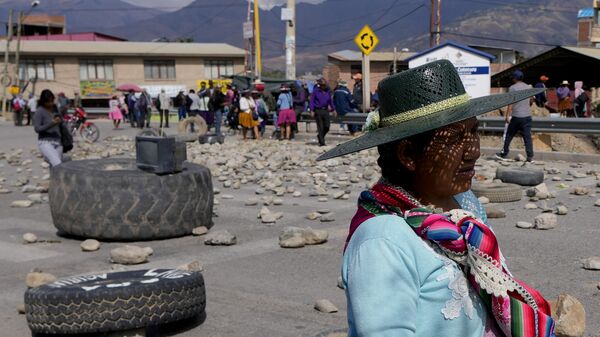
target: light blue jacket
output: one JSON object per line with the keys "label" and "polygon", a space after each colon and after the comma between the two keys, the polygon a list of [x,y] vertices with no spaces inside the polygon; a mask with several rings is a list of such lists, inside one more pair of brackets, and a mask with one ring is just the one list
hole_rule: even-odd
{"label": "light blue jacket", "polygon": [[[348,310],[349,337],[367,336],[374,337],[483,337],[487,318],[485,305],[474,291],[456,263],[442,255],[431,246],[415,234],[414,230],[400,217],[393,215],[382,215],[370,219],[361,224],[352,237],[344,255],[342,269],[342,277],[346,290]],[[480,220],[487,222],[485,212],[472,192],[468,191],[455,197],[461,208],[473,212]]]}

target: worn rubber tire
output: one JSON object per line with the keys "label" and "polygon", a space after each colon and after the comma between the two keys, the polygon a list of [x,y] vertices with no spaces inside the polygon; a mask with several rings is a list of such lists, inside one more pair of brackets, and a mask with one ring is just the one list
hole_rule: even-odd
{"label": "worn rubber tire", "polygon": [[533,186],[541,184],[544,180],[544,174],[543,170],[539,169],[534,169],[522,167],[498,167],[496,174],[496,178],[501,180],[505,183],[510,183],[519,185],[524,186]]}
{"label": "worn rubber tire", "polygon": [[473,184],[471,188],[474,194],[478,197],[485,196],[493,203],[512,202],[521,200],[523,194],[522,190],[520,186],[514,184],[500,183],[492,183],[488,184]]}
{"label": "worn rubber tire", "polygon": [[49,203],[54,225],[61,233],[79,237],[123,241],[163,239],[191,234],[193,228],[201,226],[212,227],[213,204],[214,200],[212,182],[210,171],[203,166],[185,162],[183,172],[166,175],[158,175],[137,169],[134,159],[111,159],[73,161],[62,164],[51,169],[49,192]]}
{"label": "worn rubber tire", "polygon": [[164,131],[164,130],[158,128],[152,127],[148,127],[150,128],[145,128],[138,132],[137,136],[153,136],[155,137],[164,136],[166,135]]}
{"label": "worn rubber tire", "polygon": [[213,144],[217,143],[222,144],[224,143],[224,139],[225,137],[223,135],[219,136],[213,133],[212,133],[201,136],[200,136],[198,140],[200,144]]}
{"label": "worn rubber tire", "polygon": [[[189,117],[184,119],[179,122],[178,127],[178,132],[181,134],[191,133],[195,135],[197,140],[197,138],[205,135],[208,131],[208,127],[206,121],[202,117],[198,116]],[[194,132],[190,132],[188,129],[192,123],[196,129]]]}
{"label": "worn rubber tire", "polygon": [[201,273],[177,270],[164,269],[160,270],[139,270],[74,277],[59,280],[53,283],[26,290],[24,298],[27,323],[33,333],[58,334],[93,333],[133,329],[168,323],[197,316],[205,312],[206,301],[204,281]]}

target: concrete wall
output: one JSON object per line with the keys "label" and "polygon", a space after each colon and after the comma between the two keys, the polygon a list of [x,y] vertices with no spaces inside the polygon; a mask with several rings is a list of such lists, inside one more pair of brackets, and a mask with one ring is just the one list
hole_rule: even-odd
{"label": "concrete wall", "polygon": [[[335,86],[338,79],[342,79],[348,82],[348,86],[351,90],[353,88],[354,80],[352,80],[352,75],[357,71],[352,71],[353,68],[360,69],[361,65],[361,62],[345,62],[330,59],[328,64],[324,67],[323,74],[325,79],[333,89]],[[371,71],[370,76],[370,83],[371,91],[374,92],[377,88],[378,83],[383,79],[389,75],[390,67],[391,62],[380,62],[372,61],[370,64]]]}

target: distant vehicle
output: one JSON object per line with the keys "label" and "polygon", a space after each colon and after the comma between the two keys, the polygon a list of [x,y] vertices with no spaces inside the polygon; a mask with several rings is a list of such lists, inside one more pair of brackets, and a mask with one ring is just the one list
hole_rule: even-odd
{"label": "distant vehicle", "polygon": [[78,131],[82,138],[91,143],[95,142],[99,139],[100,135],[100,131],[98,127],[93,123],[87,120],[87,115],[84,109],[80,107],[76,107],[73,115],[67,115],[65,119],[68,128],[74,137],[76,136]]}

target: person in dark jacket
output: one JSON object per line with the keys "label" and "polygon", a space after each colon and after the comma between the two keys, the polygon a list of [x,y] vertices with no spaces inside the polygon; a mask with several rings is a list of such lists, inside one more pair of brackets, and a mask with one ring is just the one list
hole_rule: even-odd
{"label": "person in dark jacket", "polygon": [[[333,101],[336,112],[341,116],[345,116],[347,113],[356,112],[357,106],[354,98],[352,94],[347,87],[347,82],[342,79],[338,80],[338,85],[333,95]],[[348,130],[352,136],[353,136],[358,129],[358,125],[348,124]]]}
{"label": "person in dark jacket", "polygon": [[183,91],[179,91],[179,92],[175,99],[175,104],[178,108],[178,120],[181,121],[181,120],[186,118],[186,96]]}
{"label": "person in dark jacket", "polygon": [[325,135],[329,132],[330,124],[330,113],[334,112],[330,91],[324,79],[319,79],[311,97],[310,104],[311,117],[315,118],[317,125],[319,146],[325,146]]}
{"label": "person in dark jacket", "polygon": [[363,90],[362,79],[362,75],[361,73],[357,73],[352,76],[355,82],[352,93],[355,100],[356,105],[359,111],[363,112]]}
{"label": "person in dark jacket", "polygon": [[62,148],[60,125],[62,122],[62,118],[54,106],[55,96],[50,90],[46,89],[41,92],[36,113],[33,117],[34,130],[38,135],[38,147],[46,161],[53,167],[62,163],[63,146]]}
{"label": "person in dark jacket", "polygon": [[137,124],[138,112],[136,108],[136,99],[135,94],[133,90],[129,90],[126,100],[127,106],[128,106],[130,126],[135,128]]}
{"label": "person in dark jacket", "polygon": [[301,115],[306,109],[306,104],[308,100],[308,95],[309,97],[308,91],[301,81],[297,80],[294,84],[293,97],[294,109],[296,116],[296,123],[292,124],[292,140],[297,132],[298,134],[298,123],[301,119]]}
{"label": "person in dark jacket", "polygon": [[[537,106],[541,108],[545,107],[545,105],[547,101],[546,93],[545,91],[536,95],[535,96],[535,101]],[[550,79],[546,76],[542,75],[539,82],[535,85],[535,88],[546,88],[546,87],[545,83]]]}

